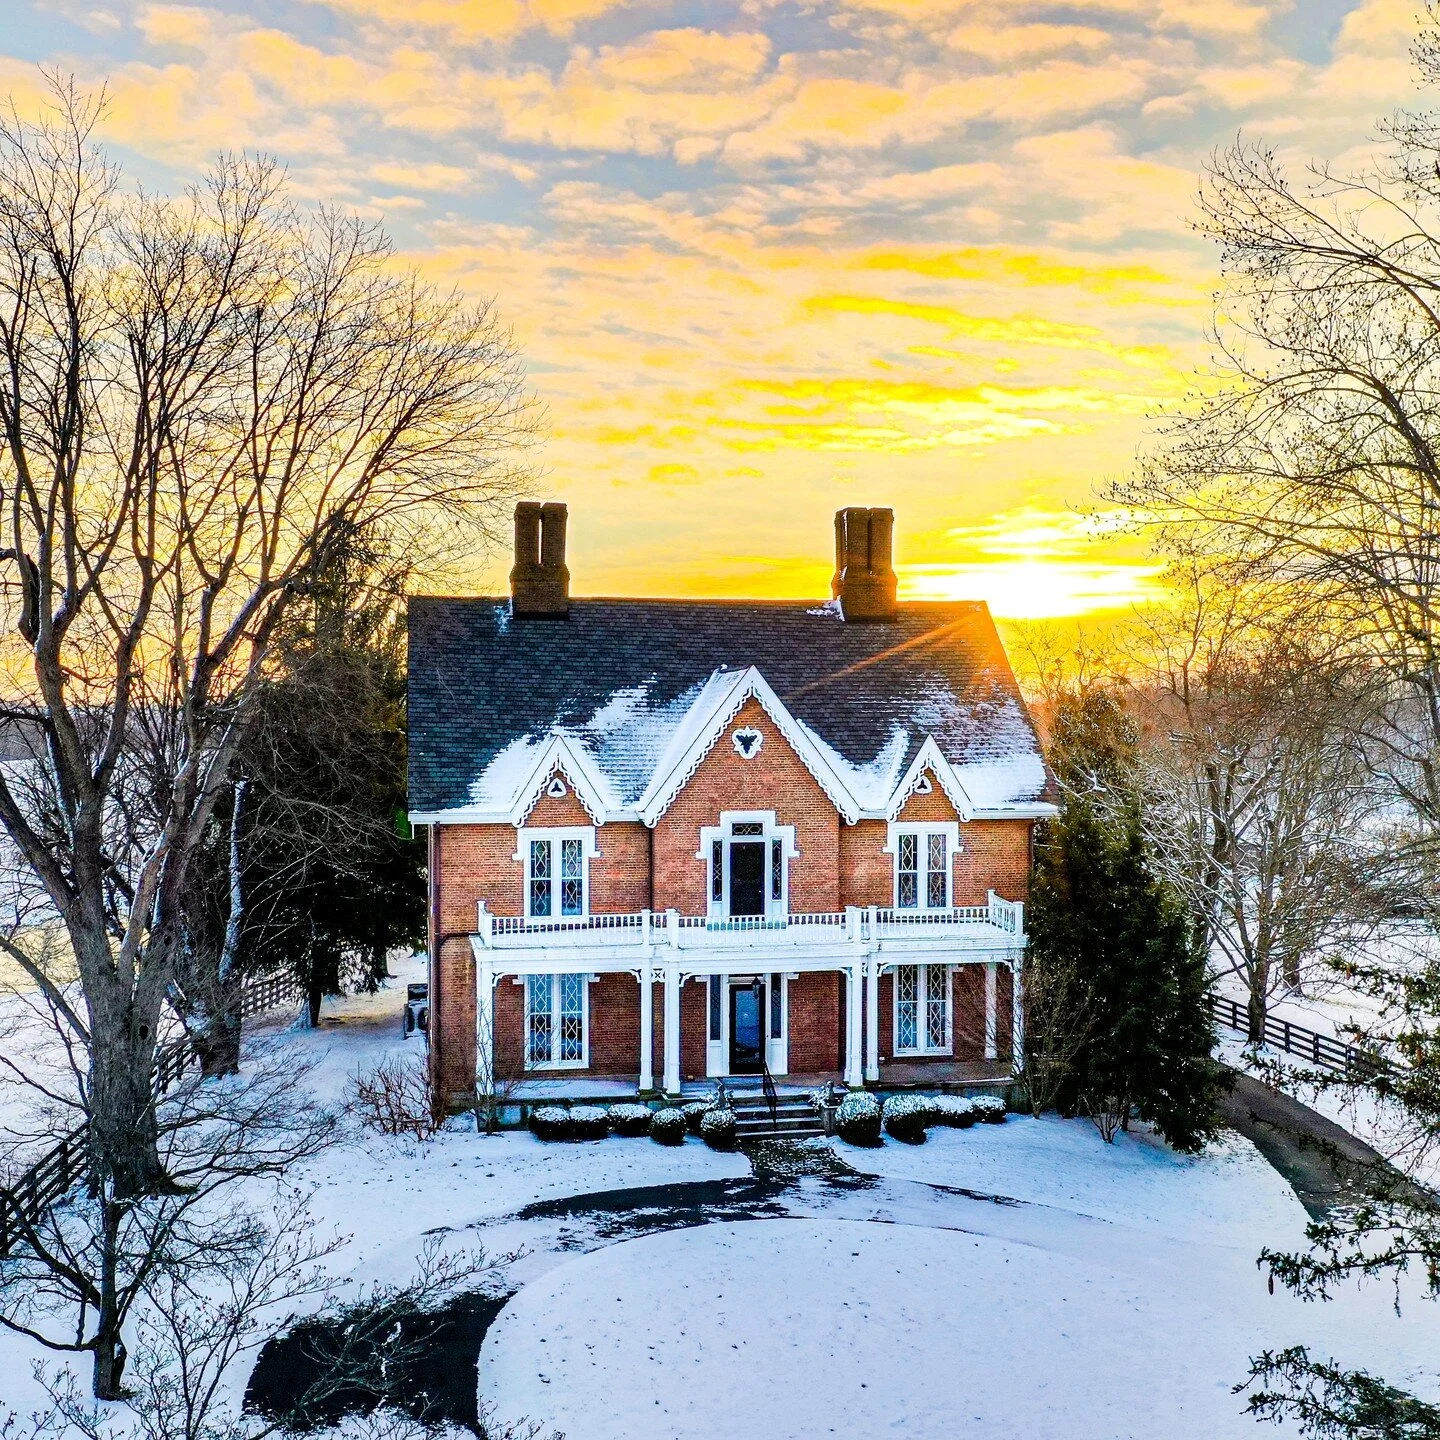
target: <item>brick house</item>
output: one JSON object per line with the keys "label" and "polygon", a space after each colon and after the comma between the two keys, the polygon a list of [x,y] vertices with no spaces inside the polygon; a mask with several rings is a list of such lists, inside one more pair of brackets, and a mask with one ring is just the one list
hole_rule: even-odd
{"label": "brick house", "polygon": [[490,1080],[548,1082],[548,1093],[651,1092],[679,1093],[686,1082],[748,1074],[838,1078],[853,1086],[899,1079],[1001,1077],[1019,1062],[1022,1028],[1017,992],[1033,824],[1054,811],[1039,742],[986,606],[975,602],[896,604],[889,510],[846,509],[837,514],[834,598],[828,603],[569,599],[564,505],[518,505],[512,595],[505,599],[414,598],[409,611],[410,820],[429,829],[431,1061],[437,1085],[457,1105]]}

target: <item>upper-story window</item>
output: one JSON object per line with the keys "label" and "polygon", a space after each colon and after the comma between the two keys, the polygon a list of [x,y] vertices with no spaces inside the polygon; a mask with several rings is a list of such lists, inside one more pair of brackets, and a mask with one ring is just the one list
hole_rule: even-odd
{"label": "upper-story window", "polygon": [[954,823],[940,826],[900,825],[892,827],[892,847],[895,857],[895,908],[905,910],[941,910],[951,907],[951,877],[953,856],[957,847],[957,827]]}
{"label": "upper-story window", "polygon": [[711,920],[763,919],[776,920],[788,914],[789,861],[796,855],[793,826],[777,824],[774,812],[723,812],[718,826],[702,828],[699,857],[708,864],[707,913]]}
{"label": "upper-story window", "polygon": [[583,917],[589,914],[589,861],[594,852],[593,828],[552,829],[526,829],[521,831],[521,854],[525,867],[525,913],[528,919],[546,920]]}

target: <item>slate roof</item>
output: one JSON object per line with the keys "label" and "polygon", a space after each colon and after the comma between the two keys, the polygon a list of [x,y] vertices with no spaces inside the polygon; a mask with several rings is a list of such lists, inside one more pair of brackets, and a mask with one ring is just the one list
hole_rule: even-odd
{"label": "slate roof", "polygon": [[686,717],[739,671],[753,666],[861,797],[867,813],[879,807],[931,736],[980,809],[1006,808],[1054,798],[1035,731],[986,606],[979,602],[905,603],[893,623],[844,623],[834,606],[781,602],[582,599],[572,601],[568,621],[513,619],[507,599],[415,597],[409,607],[409,780],[411,813],[418,816],[467,807],[504,808],[530,757],[557,731],[581,748],[608,784],[610,804],[634,806],[663,758],[682,740]]}

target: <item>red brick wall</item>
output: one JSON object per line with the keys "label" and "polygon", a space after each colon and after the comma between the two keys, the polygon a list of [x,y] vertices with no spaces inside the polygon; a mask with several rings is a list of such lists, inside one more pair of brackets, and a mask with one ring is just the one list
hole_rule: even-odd
{"label": "red brick wall", "polygon": [[[984,904],[991,888],[1004,899],[1024,901],[1028,895],[1031,821],[961,821],[959,831],[960,848],[954,862],[952,881],[953,904]],[[894,855],[885,851],[888,829],[884,821],[862,821],[855,825],[842,827],[840,834],[841,905],[889,906],[894,903]],[[948,822],[960,819],[937,781],[929,795],[911,795],[897,818],[907,823]]]}
{"label": "red brick wall", "polygon": [[[705,1077],[708,1039],[708,986],[703,979],[693,979],[682,984],[680,994],[680,1064],[682,1079],[701,1079]],[[663,1066],[657,1064],[657,1085],[663,1085]]]}
{"label": "red brick wall", "polygon": [[[708,858],[698,858],[701,827],[717,825],[722,810],[774,810],[778,824],[795,825],[797,855],[789,861],[789,901],[793,911],[825,912],[839,909],[839,816],[832,804],[759,705],[752,699],[739,712],[655,827],[653,834],[654,908],[675,908],[683,914],[704,915],[707,909],[709,874]],[[729,735],[742,726],[755,726],[764,737],[760,754],[747,760],[736,753]]]}
{"label": "red brick wall", "polygon": [[[523,913],[524,862],[516,859],[517,829],[507,825],[452,825],[437,827],[435,843],[440,854],[434,860],[435,904],[440,936],[459,934],[440,947],[439,966],[432,968],[432,1065],[438,1084],[455,1100],[472,1093],[475,1062],[475,965],[468,937],[476,928],[478,900],[484,898],[493,914],[513,916]],[[650,832],[642,824],[610,824],[596,829],[596,854],[590,862],[590,903],[595,913],[635,911],[650,905]],[[572,792],[563,797],[540,796],[524,823],[532,827],[590,826],[593,822]],[[634,1038],[635,1062],[619,1068],[596,1068],[596,1074],[638,1070],[638,1038]],[[519,1064],[523,1004],[515,1020],[515,1063]],[[596,1044],[602,1025],[592,1022],[591,1043]],[[632,1035],[638,1036],[638,994]]]}
{"label": "red brick wall", "polygon": [[842,1041],[844,976],[839,974],[802,972],[788,982],[788,1063],[790,1073],[801,1075],[843,1070],[844,1056]]}

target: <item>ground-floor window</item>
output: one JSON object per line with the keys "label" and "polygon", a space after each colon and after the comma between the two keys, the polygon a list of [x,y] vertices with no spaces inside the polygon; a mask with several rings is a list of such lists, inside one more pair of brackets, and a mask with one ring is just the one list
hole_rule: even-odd
{"label": "ground-floor window", "polygon": [[531,1068],[568,1066],[583,1067],[586,1063],[586,987],[584,974],[559,974],[526,977],[526,1065]]}
{"label": "ground-floor window", "polygon": [[948,1054],[951,1050],[950,1000],[949,973],[945,965],[896,966],[895,975],[895,1054]]}

